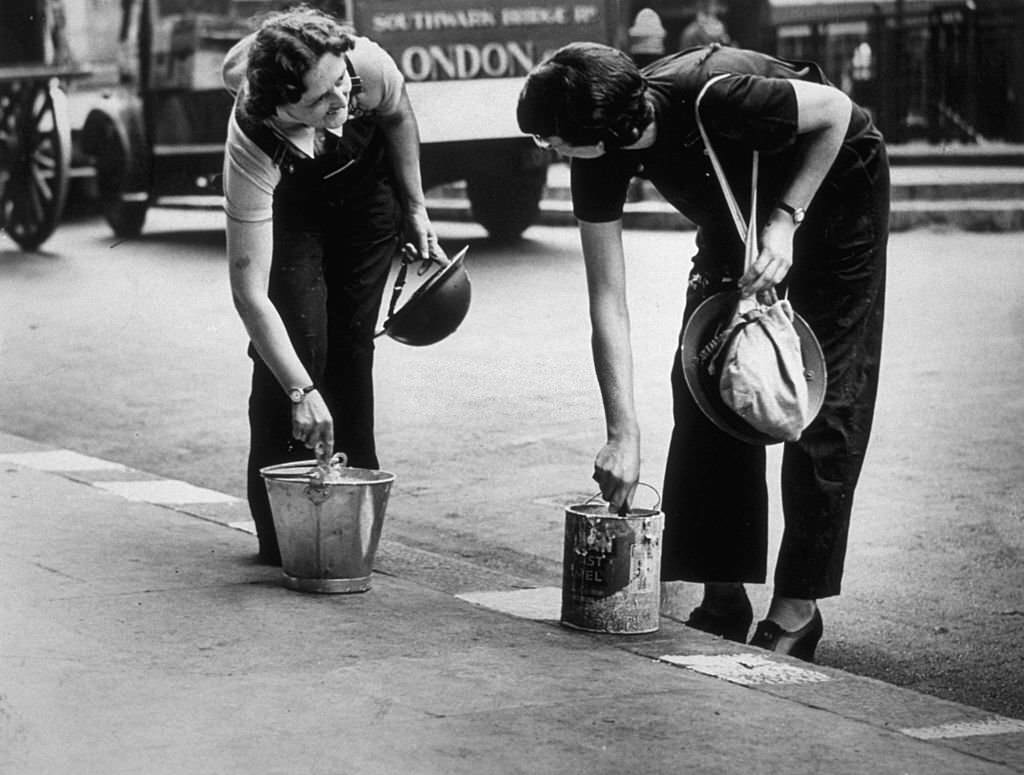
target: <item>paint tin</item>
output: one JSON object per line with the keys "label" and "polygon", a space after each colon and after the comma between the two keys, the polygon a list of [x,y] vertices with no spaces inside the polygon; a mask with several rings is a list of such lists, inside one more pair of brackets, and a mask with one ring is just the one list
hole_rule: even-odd
{"label": "paint tin", "polygon": [[606,503],[587,503],[566,507],[565,522],[561,623],[572,628],[594,632],[622,634],[637,634],[653,632],[659,628],[661,547],[664,516],[658,509],[633,508],[625,515],[610,514]]}

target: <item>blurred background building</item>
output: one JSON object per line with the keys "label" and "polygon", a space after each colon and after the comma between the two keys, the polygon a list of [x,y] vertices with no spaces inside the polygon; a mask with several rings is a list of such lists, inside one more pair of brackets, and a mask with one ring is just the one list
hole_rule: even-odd
{"label": "blurred background building", "polygon": [[1024,48],[1024,0],[716,0],[633,0],[628,14],[647,6],[659,15],[669,43],[681,47],[717,31],[735,45],[762,50],[789,58],[819,61],[831,80],[872,111],[890,141],[974,142],[997,141],[1024,143]]}

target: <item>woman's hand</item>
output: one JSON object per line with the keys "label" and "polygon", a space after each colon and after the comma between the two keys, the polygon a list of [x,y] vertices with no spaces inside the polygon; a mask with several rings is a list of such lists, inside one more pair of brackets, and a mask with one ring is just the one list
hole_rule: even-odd
{"label": "woman's hand", "polygon": [[301,402],[292,406],[292,434],[295,439],[303,442],[306,447],[315,451],[317,459],[323,463],[328,462],[334,450],[334,439],[333,420],[324,400],[319,391],[314,390],[305,396]]}
{"label": "woman's hand", "polygon": [[413,208],[408,212],[406,233],[411,237],[411,243],[417,250],[420,257],[433,259],[443,265],[449,264],[447,256],[440,246],[438,238],[432,224],[429,219],[425,208]]}
{"label": "woman's hand", "polygon": [[781,213],[782,217],[774,217],[769,220],[761,231],[760,240],[760,251],[756,259],[739,281],[739,290],[745,298],[780,284],[786,277],[792,265],[793,255],[793,238],[795,227],[789,215],[778,209],[774,215]]}
{"label": "woman's hand", "polygon": [[609,504],[609,510],[616,514],[628,510],[639,479],[640,461],[639,439],[622,441],[609,441],[599,452],[595,460],[595,469],[593,477],[599,486],[602,496]]}

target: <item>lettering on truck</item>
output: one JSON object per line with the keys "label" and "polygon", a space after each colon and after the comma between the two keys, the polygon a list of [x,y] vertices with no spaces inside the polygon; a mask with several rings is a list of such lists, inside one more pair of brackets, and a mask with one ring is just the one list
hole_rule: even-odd
{"label": "lettering on truck", "polygon": [[[578,28],[604,23],[600,5],[570,4],[515,6],[496,8],[467,8],[455,10],[406,10],[371,13],[369,17],[369,36],[377,39],[391,51],[408,81],[414,82],[522,77],[553,50],[578,34],[587,34]],[[574,35],[567,35],[569,26],[573,28]]]}

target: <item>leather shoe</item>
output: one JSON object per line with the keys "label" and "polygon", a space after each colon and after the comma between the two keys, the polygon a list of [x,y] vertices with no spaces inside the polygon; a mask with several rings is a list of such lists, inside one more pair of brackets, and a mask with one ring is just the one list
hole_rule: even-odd
{"label": "leather shoe", "polygon": [[823,633],[823,623],[820,611],[816,609],[814,615],[807,624],[795,631],[784,630],[774,621],[764,620],[759,623],[749,645],[797,658],[809,662],[813,661],[816,648]]}
{"label": "leather shoe", "polygon": [[735,610],[725,614],[712,612],[701,606],[694,608],[684,624],[689,627],[740,643],[745,643],[748,632],[753,619],[753,613],[749,600],[744,600],[745,605],[738,606]]}

